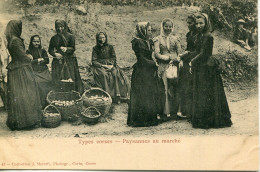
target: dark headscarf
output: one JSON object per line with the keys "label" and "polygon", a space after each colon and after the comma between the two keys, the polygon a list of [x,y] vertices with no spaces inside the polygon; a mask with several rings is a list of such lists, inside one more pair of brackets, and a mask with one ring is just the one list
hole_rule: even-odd
{"label": "dark headscarf", "polygon": [[31,53],[34,48],[32,43],[35,37],[38,37],[40,41],[39,49],[41,49],[42,48],[41,43],[41,39],[39,35],[33,35],[30,39],[30,41],[29,48],[28,48]]}
{"label": "dark headscarf", "polygon": [[196,16],[196,13],[194,13],[190,15],[186,18],[189,19],[191,19],[194,23],[194,24],[191,29],[190,31],[195,32]]}
{"label": "dark headscarf", "polygon": [[15,37],[21,38],[20,37],[22,33],[22,21],[20,20],[10,20],[7,25],[4,33],[5,33],[7,41],[8,41],[8,48],[9,46],[11,42],[10,42],[12,38],[12,37],[16,36]]}
{"label": "dark headscarf", "polygon": [[104,35],[106,39],[104,44],[102,45],[107,45],[108,39],[107,41],[107,36],[106,32],[102,31],[100,33],[99,31],[96,35],[96,44],[99,45],[100,45],[98,41],[100,34],[104,34]]}
{"label": "dark headscarf", "polygon": [[198,18],[203,18],[205,21],[205,26],[202,34],[211,33],[212,32],[212,28],[211,23],[207,14],[203,13],[199,14],[195,17]]}
{"label": "dark headscarf", "polygon": [[149,25],[150,27],[150,23],[148,22],[139,22],[138,24],[137,22],[135,33],[133,37],[133,38],[147,40],[149,39],[147,33],[147,29]]}
{"label": "dark headscarf", "polygon": [[55,23],[55,28],[56,32],[58,32],[58,28],[59,26],[63,26],[64,28],[64,30],[62,34],[66,33],[69,32],[67,33],[72,33],[66,22],[63,20],[56,20]]}

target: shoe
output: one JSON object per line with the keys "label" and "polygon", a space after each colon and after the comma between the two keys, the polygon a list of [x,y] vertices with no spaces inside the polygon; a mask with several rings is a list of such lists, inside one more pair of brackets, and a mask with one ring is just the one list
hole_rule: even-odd
{"label": "shoe", "polygon": [[187,118],[187,116],[182,115],[182,113],[181,112],[177,112],[177,116],[181,117],[182,118]]}

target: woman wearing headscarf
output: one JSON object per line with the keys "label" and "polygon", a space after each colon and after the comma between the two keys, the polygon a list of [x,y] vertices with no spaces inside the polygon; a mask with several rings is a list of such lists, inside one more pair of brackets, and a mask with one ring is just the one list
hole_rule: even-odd
{"label": "woman wearing headscarf", "polygon": [[42,118],[40,98],[38,90],[38,86],[34,78],[33,70],[31,64],[32,58],[26,54],[23,39],[20,37],[22,32],[22,22],[19,20],[11,20],[7,25],[5,33],[8,43],[7,47],[12,58],[11,62],[7,66],[8,71],[7,84],[8,90],[7,97],[8,115],[7,122],[7,126],[12,130],[18,130],[30,128],[39,126]]}
{"label": "woman wearing headscarf", "polygon": [[193,93],[192,112],[192,116],[191,123],[194,128],[213,128],[230,127],[232,124],[231,120],[231,116],[222,81],[218,67],[218,62],[212,57],[213,45],[213,36],[210,34],[211,28],[210,22],[207,14],[202,13],[202,14],[196,16],[196,29],[198,33],[195,40],[195,52],[192,59],[190,63],[191,71],[193,74]]}
{"label": "woman wearing headscarf", "polygon": [[116,55],[113,46],[107,43],[108,42],[107,38],[107,34],[104,32],[100,32],[96,34],[96,46],[93,47],[92,56],[92,70],[94,75],[94,79],[97,86],[101,88],[110,94],[115,103],[120,103],[120,99],[125,99],[123,100],[129,99],[130,85],[129,80],[127,77],[119,67],[117,64],[116,59]]}
{"label": "woman wearing headscarf", "polygon": [[162,78],[164,84],[166,100],[165,99],[164,112],[163,119],[167,120],[167,116],[169,120],[172,116],[177,114],[179,105],[178,96],[178,78],[172,79],[168,79],[166,75],[166,71],[170,64],[172,64],[176,69],[176,74],[178,74],[178,65],[180,60],[178,56],[180,54],[181,50],[179,39],[177,36],[173,34],[174,29],[174,25],[172,21],[172,20],[167,18],[162,21],[161,26],[160,35],[154,38],[155,52],[155,57],[159,66],[158,69],[159,76]]}
{"label": "woman wearing headscarf", "polygon": [[25,52],[33,57],[32,63],[32,67],[35,75],[35,79],[37,82],[39,86],[39,90],[41,99],[42,108],[44,108],[47,104],[46,98],[48,93],[51,89],[51,81],[52,81],[50,72],[49,71],[47,64],[49,63],[49,60],[48,55],[45,49],[42,48],[41,44],[41,40],[39,35],[33,35],[30,40],[30,42],[28,50]]}
{"label": "woman wearing headscarf", "polygon": [[74,55],[75,47],[75,39],[73,35],[71,34],[66,22],[63,20],[56,20],[55,23],[55,27],[57,34],[52,37],[50,41],[49,48],[48,50],[50,55],[52,55],[54,58],[52,62],[52,79],[53,83],[56,88],[56,89],[60,89],[60,85],[62,79],[63,80],[69,81],[73,83],[72,90],[76,91],[80,93],[83,93],[84,89],[83,87],[83,83],[80,76],[78,64],[76,56]]}
{"label": "woman wearing headscarf", "polygon": [[144,127],[153,126],[158,124],[157,115],[162,113],[162,107],[164,98],[160,98],[164,93],[163,87],[159,80],[157,70],[158,68],[155,61],[153,60],[152,55],[154,49],[153,42],[150,38],[151,34],[151,27],[150,23],[146,22],[141,22],[136,25],[136,33],[131,42],[133,51],[134,51],[137,58],[137,62],[133,66],[133,71],[131,79],[131,87],[129,109],[128,114],[127,125],[134,127]]}
{"label": "woman wearing headscarf", "polygon": [[195,28],[196,18],[195,14],[193,14],[188,16],[187,21],[189,31],[186,35],[186,39],[187,45],[185,52],[181,54],[180,55],[181,60],[180,65],[180,72],[179,76],[180,94],[179,93],[180,98],[181,110],[182,114],[190,119],[191,115],[192,103],[192,75],[190,72],[190,68],[189,64],[193,55],[192,57],[192,53],[194,53],[196,47],[195,46],[196,29]]}

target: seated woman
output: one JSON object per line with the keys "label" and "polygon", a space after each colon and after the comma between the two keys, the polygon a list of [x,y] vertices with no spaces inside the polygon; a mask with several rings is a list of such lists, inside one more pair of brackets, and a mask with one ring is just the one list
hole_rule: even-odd
{"label": "seated woman", "polygon": [[39,86],[39,90],[40,94],[41,102],[43,108],[47,105],[46,98],[46,97],[48,93],[51,89],[51,76],[48,68],[47,65],[49,62],[48,54],[47,54],[46,50],[42,48],[41,44],[41,40],[39,36],[40,35],[35,35],[31,37],[29,47],[27,51],[26,50],[26,54],[31,55],[33,60],[32,61],[32,67],[35,75],[35,79]]}
{"label": "seated woman", "polygon": [[120,103],[121,98],[122,99],[129,99],[129,95],[130,87],[129,79],[127,77],[123,72],[117,65],[116,60],[116,55],[113,46],[107,43],[107,36],[105,32],[100,32],[96,34],[96,38],[97,44],[93,47],[92,56],[92,66],[93,64],[92,70],[94,75],[94,79],[97,86],[103,89],[110,94],[112,98],[116,103]]}
{"label": "seated woman", "polygon": [[241,19],[237,21],[237,27],[235,29],[233,37],[235,43],[239,44],[242,47],[248,50],[251,50],[250,46],[248,44],[248,40],[249,36],[248,32],[244,27],[245,21],[242,19]]}
{"label": "seated woman", "polygon": [[166,99],[164,107],[164,114],[163,119],[167,120],[166,115],[169,119],[172,116],[177,114],[179,106],[178,96],[178,82],[177,78],[175,79],[168,79],[166,76],[166,70],[169,66],[171,64],[176,67],[176,76],[178,72],[178,65],[180,60],[178,56],[181,50],[180,44],[179,40],[177,36],[173,34],[174,25],[171,19],[164,19],[161,24],[161,32],[159,36],[154,38],[155,53],[155,57],[157,60],[159,66],[158,69],[159,76],[162,78],[164,85],[165,89],[165,93]]}

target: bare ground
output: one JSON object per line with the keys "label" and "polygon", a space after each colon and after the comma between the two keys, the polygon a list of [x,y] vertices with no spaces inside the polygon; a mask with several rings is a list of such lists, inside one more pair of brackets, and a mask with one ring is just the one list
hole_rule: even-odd
{"label": "bare ground", "polygon": [[77,126],[74,126],[70,123],[63,121],[59,127],[50,129],[48,128],[39,128],[28,131],[10,131],[5,124],[7,113],[3,109],[0,113],[0,137],[12,137],[17,138],[21,137],[38,138],[44,138],[61,137],[65,138],[72,137],[80,137],[84,138],[89,137],[100,137],[123,136],[127,136],[129,135],[138,137],[139,136],[151,135],[158,136],[183,135],[187,136],[202,135],[241,135],[258,135],[258,96],[256,88],[248,88],[245,90],[237,90],[233,92],[227,92],[228,99],[231,112],[233,125],[229,128],[211,129],[196,129],[192,128],[191,124],[185,120],[170,121],[157,125],[159,126],[149,127],[134,128],[126,126],[127,116],[127,104],[123,103],[119,105],[115,105],[115,111],[112,115],[113,119],[106,122],[93,125],[82,124]]}

